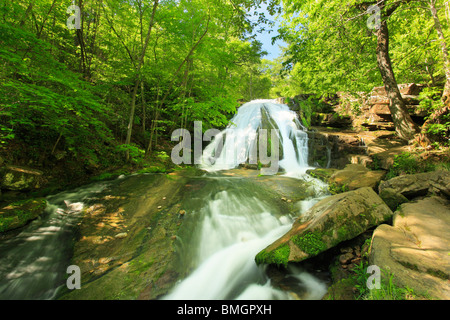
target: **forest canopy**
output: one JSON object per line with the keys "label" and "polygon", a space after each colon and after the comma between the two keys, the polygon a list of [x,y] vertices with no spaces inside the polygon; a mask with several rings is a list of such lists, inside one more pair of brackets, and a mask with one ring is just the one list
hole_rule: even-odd
{"label": "forest canopy", "polygon": [[29,159],[41,165],[45,160],[54,161],[61,153],[88,163],[95,163],[121,161],[121,155],[125,154],[130,162],[141,159],[144,151],[151,156],[153,150],[159,149],[160,137],[180,127],[191,128],[193,121],[203,121],[203,129],[224,127],[237,108],[237,100],[248,101],[270,91],[270,79],[261,74],[261,59],[264,53],[259,42],[254,39],[254,28],[267,19],[261,13],[253,17],[253,10],[261,4],[262,0],[164,0],[160,1],[136,0],[79,0],[75,1],[47,0],[10,1],[2,0],[0,6],[0,140],[2,147],[19,145],[16,160],[20,161],[20,152],[24,146]]}

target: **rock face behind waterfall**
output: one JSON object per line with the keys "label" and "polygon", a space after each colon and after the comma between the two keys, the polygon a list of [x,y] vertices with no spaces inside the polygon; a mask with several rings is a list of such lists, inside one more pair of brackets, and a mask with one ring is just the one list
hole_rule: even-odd
{"label": "rock face behind waterfall", "polygon": [[255,259],[258,264],[272,264],[285,265],[289,262],[299,262],[314,256],[335,246],[341,242],[354,238],[368,229],[390,219],[393,213],[380,197],[376,194],[372,188],[367,187],[329,197],[322,200],[295,221],[290,231],[258,254]]}

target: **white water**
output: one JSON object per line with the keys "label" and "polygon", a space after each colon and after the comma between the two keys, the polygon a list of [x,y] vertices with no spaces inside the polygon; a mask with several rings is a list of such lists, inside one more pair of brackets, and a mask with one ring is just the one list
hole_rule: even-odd
{"label": "white water", "polygon": [[[291,294],[272,287],[270,280],[266,276],[263,268],[256,265],[254,258],[259,252],[286,233],[291,228],[294,217],[276,216],[276,209],[266,207],[255,197],[241,196],[237,193],[222,191],[215,195],[215,199],[208,202],[200,211],[195,213],[199,222],[193,233],[196,240],[187,244],[197,250],[190,254],[195,256],[195,270],[175,287],[164,299],[191,300],[202,300],[243,299],[247,300],[292,299]],[[211,172],[236,168],[240,164],[249,160],[251,151],[257,142],[258,130],[262,125],[262,113],[264,109],[278,128],[283,149],[283,158],[278,163],[288,176],[307,179],[305,172],[308,167],[308,137],[296,116],[286,105],[277,104],[270,100],[256,100],[242,106],[227,128],[223,131],[204,149],[201,168]],[[307,292],[305,299],[321,299],[326,292],[326,285],[307,272],[290,268],[290,271],[298,281],[302,283]],[[298,203],[300,214],[318,201],[314,199]]]}
{"label": "white water", "polygon": [[[253,300],[288,299],[293,298],[290,294],[270,286],[270,281],[265,274],[263,267],[258,267],[253,259],[257,253],[287,232],[292,224],[292,218],[284,216],[278,217],[270,213],[273,209],[265,206],[256,198],[243,197],[223,190],[217,194],[214,200],[209,201],[207,205],[197,212],[198,226],[191,232],[198,235],[193,242],[187,243],[196,249],[195,256],[196,268],[188,277],[179,283],[173,291],[163,298],[170,300],[212,300],[235,299]],[[326,293],[325,285],[310,275],[302,271],[295,271],[296,276],[307,288],[308,296],[319,299]]]}
{"label": "white water", "polygon": [[[276,208],[269,207],[257,198],[258,194],[251,196],[245,194],[237,181],[233,187],[217,192],[212,200],[205,201],[204,206],[190,214],[196,221],[196,227],[191,230],[191,239],[182,239],[194,251],[189,253],[190,262],[195,269],[167,295],[164,299],[256,299],[266,300],[273,299],[289,299],[293,297],[290,293],[274,288],[263,267],[256,266],[254,258],[258,252],[287,232],[291,227],[294,217],[280,215]],[[17,236],[0,244],[0,299],[54,299],[58,287],[65,285],[65,271],[69,263],[73,227],[83,207],[86,198],[102,190],[106,185],[98,184],[78,189],[73,192],[66,192],[48,198],[47,214],[44,218],[34,221]],[[252,102],[241,107],[232,121],[237,129],[241,129],[240,134],[231,126],[220,135],[226,137],[223,151],[212,165],[204,163],[203,168],[212,171],[231,169],[248,160],[249,153],[256,140],[257,130],[261,125],[262,109],[266,111],[279,129],[284,155],[280,162],[280,167],[289,175],[295,177],[303,176],[308,166],[307,136],[294,113],[284,105],[276,104],[272,101],[262,100]],[[304,299],[320,299],[326,292],[325,284],[307,272],[290,268],[291,275],[305,286],[307,293]],[[209,159],[215,155],[214,151],[220,139],[216,139],[205,150],[203,159]],[[298,203],[299,215],[317,200],[313,199]]]}
{"label": "white water", "polygon": [[283,151],[283,159],[276,159],[279,163],[279,167],[286,172],[286,175],[295,176],[302,174],[309,168],[308,163],[308,136],[303,126],[301,125],[295,112],[291,111],[287,105],[279,104],[272,100],[255,100],[241,106],[227,128],[215,137],[213,141],[206,147],[202,155],[201,168],[207,171],[215,171],[232,169],[252,159],[251,155],[253,150],[256,150],[259,130],[262,126],[262,112],[265,111],[274,127],[279,129],[279,136]]}
{"label": "white water", "polygon": [[[187,278],[180,283],[173,292],[164,299],[217,300],[236,298],[250,284],[257,287],[263,287],[265,283],[258,284],[258,281],[264,280],[263,273],[255,264],[254,258],[258,252],[289,230],[290,225],[271,215],[268,208],[264,207],[256,198],[243,198],[223,190],[217,194],[214,200],[209,201],[207,205],[196,213],[198,224],[196,229],[191,231],[199,235],[190,245],[196,248],[195,262],[197,266],[196,270]],[[265,299],[272,299],[274,295],[283,295],[284,293],[265,288],[263,295]],[[263,293],[256,290],[259,297]]]}

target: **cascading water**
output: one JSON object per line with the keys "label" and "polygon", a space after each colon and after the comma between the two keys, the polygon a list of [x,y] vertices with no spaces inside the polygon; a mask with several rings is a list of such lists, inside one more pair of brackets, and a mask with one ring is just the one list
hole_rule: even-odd
{"label": "cascading water", "polygon": [[308,136],[304,128],[298,120],[296,113],[290,110],[288,105],[278,104],[271,100],[256,100],[245,104],[239,108],[238,112],[230,122],[230,124],[226,129],[216,136],[212,142],[205,149],[202,156],[202,163],[201,168],[207,171],[216,171],[232,169],[252,159],[252,152],[257,150],[258,136],[260,129],[273,130],[278,130],[279,134],[278,136],[282,152],[282,158],[278,159],[280,168],[286,172],[286,175],[295,175],[304,174],[308,168]]}
{"label": "cascading water", "polygon": [[[270,214],[270,210],[264,206],[255,198],[241,197],[228,191],[221,191],[215,195],[215,199],[210,201],[196,213],[196,226],[191,232],[198,234],[186,244],[192,248],[196,248],[193,253],[193,263],[196,268],[192,274],[178,285],[172,293],[164,298],[169,299],[234,299],[244,292],[249,283],[256,283],[264,277],[252,259],[264,245],[268,245],[273,240],[287,231],[289,227],[283,219],[279,219]],[[275,295],[283,294],[274,290],[267,292],[267,299],[271,299]]]}
{"label": "cascading water", "polygon": [[[208,175],[197,179],[205,179],[207,194],[197,193],[185,205],[191,205],[190,213],[183,222],[185,233],[178,236],[177,243],[181,264],[188,276],[177,284],[165,299],[291,299],[292,295],[273,286],[263,267],[258,267],[253,260],[256,254],[289,230],[296,215],[301,214],[319,199],[308,199],[297,204],[299,212],[291,216],[281,210],[278,202],[266,201],[268,191],[243,177]],[[0,299],[51,299],[57,297],[58,288],[64,287],[74,238],[73,232],[87,198],[105,189],[107,184],[100,183],[48,197],[47,213],[41,218],[34,221],[13,238],[0,242]],[[255,147],[260,129],[277,129],[281,153],[279,166],[288,176],[310,180],[304,173],[308,167],[308,137],[296,116],[288,107],[268,100],[258,100],[242,106],[229,127],[218,135],[214,141],[204,150],[202,168],[211,172],[232,169],[249,160]],[[307,272],[290,267],[290,278],[294,278],[304,289],[302,299],[319,299],[326,293],[326,285]],[[223,137],[224,143],[221,149],[219,142]]]}
{"label": "cascading water", "polygon": [[[290,299],[291,295],[273,287],[262,268],[258,268],[254,261],[256,254],[288,231],[293,223],[291,217],[279,216],[276,208],[263,205],[257,194],[244,194],[240,186],[216,193],[195,215],[199,225],[191,229],[190,242],[184,243],[184,247],[197,248],[184,254],[194,256],[194,271],[163,299]],[[278,165],[289,176],[306,178],[305,172],[308,167],[308,136],[296,115],[285,105],[277,104],[270,100],[256,100],[241,106],[227,128],[219,134],[215,138],[205,149],[202,156],[202,168],[211,172],[232,169],[251,159],[251,154],[258,142],[257,137],[260,129],[278,129],[282,155]],[[291,270],[294,278],[303,283],[307,293],[304,299],[320,299],[326,292],[326,285],[305,271]],[[318,201],[314,199],[298,203],[302,212]],[[239,185],[240,181],[235,181],[233,185]]]}
{"label": "cascading water", "polygon": [[[252,300],[291,299],[291,294],[273,287],[263,268],[258,267],[255,263],[254,258],[258,252],[287,232],[292,224],[292,217],[280,215],[279,209],[262,202],[257,196],[257,190],[252,197],[252,191],[245,186],[237,187],[232,186],[240,181],[227,178],[219,179],[215,182],[226,189],[218,192],[212,191],[210,197],[214,200],[208,200],[201,209],[191,214],[191,218],[196,222],[193,226],[189,226],[189,234],[185,239],[181,239],[182,246],[180,251],[186,256],[183,260],[190,259],[191,263],[185,263],[194,267],[194,271],[185,279],[179,283],[171,293],[163,298],[169,300],[221,300],[225,299]],[[320,299],[326,292],[326,285],[304,271],[298,270],[291,270],[298,282],[303,282],[305,287],[305,299]],[[305,201],[304,206],[311,206],[311,201]]]}

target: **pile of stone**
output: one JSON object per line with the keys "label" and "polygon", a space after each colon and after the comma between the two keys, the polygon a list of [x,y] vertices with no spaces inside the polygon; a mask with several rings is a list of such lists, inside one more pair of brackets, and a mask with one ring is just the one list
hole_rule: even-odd
{"label": "pile of stone", "polygon": [[[375,87],[372,91],[366,103],[370,110],[365,114],[366,120],[362,125],[371,131],[376,130],[382,130],[395,131],[389,106],[389,98],[388,98],[384,87]],[[399,85],[400,92],[413,120],[420,125],[424,123],[425,112],[419,108],[419,95],[425,86],[417,84],[411,83],[413,84],[403,84]]]}
{"label": "pile of stone", "polygon": [[[399,287],[412,289],[417,295],[434,299],[450,300],[450,235],[448,231],[450,227],[450,171],[437,171],[400,176],[383,182],[377,171],[359,170],[357,165],[349,165],[344,170],[329,172],[330,178],[326,179],[327,174],[324,170],[317,172],[329,183],[334,179],[338,185],[337,191],[340,185],[347,186],[350,191],[336,194],[325,198],[298,217],[289,231],[258,254],[255,259],[258,264],[267,264],[286,265],[293,262],[297,263],[307,260],[342,244],[338,258],[337,272],[344,274],[360,264],[366,250],[347,244],[364,234],[373,232],[368,257],[369,265],[377,266],[383,271],[382,278],[392,275],[394,284]],[[374,180],[369,186],[367,177],[374,175]]]}
{"label": "pile of stone", "polygon": [[343,269],[347,269],[352,268],[360,263],[361,263],[361,251],[359,247],[345,247],[340,249],[341,254],[338,259],[340,265]]}

